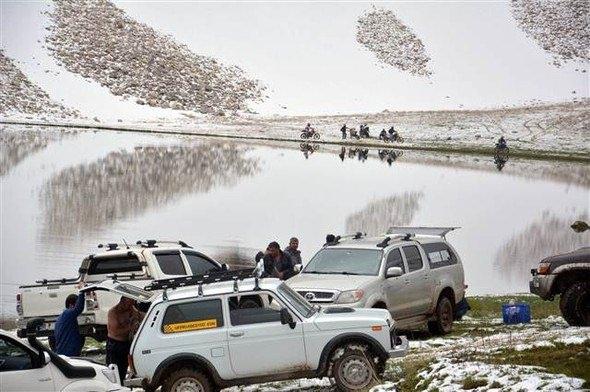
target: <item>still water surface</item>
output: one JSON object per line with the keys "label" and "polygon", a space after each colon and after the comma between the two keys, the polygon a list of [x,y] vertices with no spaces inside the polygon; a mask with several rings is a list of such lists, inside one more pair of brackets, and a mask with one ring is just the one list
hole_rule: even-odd
{"label": "still water surface", "polygon": [[292,235],[299,237],[304,260],[308,260],[323,243],[326,234],[362,231],[379,234],[392,224],[462,226],[449,237],[463,259],[470,294],[503,293],[528,290],[528,271],[544,256],[590,244],[590,234],[576,234],[568,227],[574,219],[587,218],[590,194],[589,165],[508,161],[500,172],[490,157],[452,157],[405,151],[400,157],[398,153],[320,147],[316,151],[295,145],[254,145],[216,139],[181,138],[114,132],[62,132],[23,128],[0,130],[3,143],[0,157],[1,201],[1,276],[2,314],[14,314],[14,297],[18,285],[40,278],[75,277],[82,257],[97,251],[96,244],[154,238],[183,240],[221,260],[233,256],[251,257],[273,239],[284,245]]}

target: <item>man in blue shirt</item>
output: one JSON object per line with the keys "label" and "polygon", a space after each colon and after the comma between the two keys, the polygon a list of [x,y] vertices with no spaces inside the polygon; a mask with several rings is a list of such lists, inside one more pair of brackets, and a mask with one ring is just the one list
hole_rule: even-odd
{"label": "man in blue shirt", "polygon": [[77,317],[83,312],[85,303],[85,294],[82,292],[77,295],[72,294],[67,297],[65,304],[66,308],[58,318],[55,324],[55,351],[61,355],[65,355],[70,357],[75,356],[80,356],[82,348],[84,344],[84,338],[80,335]]}

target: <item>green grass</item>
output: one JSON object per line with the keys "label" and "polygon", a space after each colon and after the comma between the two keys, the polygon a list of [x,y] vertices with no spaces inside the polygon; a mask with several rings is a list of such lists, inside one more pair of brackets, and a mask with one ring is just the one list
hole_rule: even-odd
{"label": "green grass", "polygon": [[430,365],[433,361],[433,359],[429,357],[418,357],[420,358],[411,357],[397,362],[392,369],[387,369],[384,379],[396,382],[402,380],[396,386],[396,392],[415,392],[417,385],[421,383],[421,390],[425,390],[432,380],[424,379],[419,376],[420,372],[427,370]]}
{"label": "green grass", "polygon": [[486,355],[486,358],[479,358],[487,363],[498,364],[509,364],[531,366],[539,366],[545,368],[547,372],[557,374],[564,374],[571,377],[585,379],[584,388],[590,388],[590,338],[581,344],[566,345],[561,343],[555,343],[555,347],[538,347],[527,350],[519,351],[512,349],[506,349],[497,353]]}
{"label": "green grass", "polygon": [[505,296],[475,296],[467,298],[471,309],[467,314],[471,318],[502,318],[502,304],[506,304],[513,299],[517,302],[521,302],[529,304],[531,311],[531,317],[535,319],[545,318],[549,316],[560,316],[559,303],[558,299],[551,301],[543,301],[540,297],[532,295],[509,295]]}
{"label": "green grass", "polygon": [[475,389],[479,387],[487,386],[488,382],[487,379],[468,376],[464,379],[462,387],[465,390],[470,390]]}

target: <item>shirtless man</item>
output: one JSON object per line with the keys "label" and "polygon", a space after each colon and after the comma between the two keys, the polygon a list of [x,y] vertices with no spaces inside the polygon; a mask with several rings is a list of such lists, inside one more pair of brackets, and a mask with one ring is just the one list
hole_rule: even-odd
{"label": "shirtless man", "polygon": [[108,311],[107,330],[108,334],[106,348],[106,361],[107,365],[113,363],[117,365],[122,384],[128,368],[128,356],[130,349],[133,334],[136,332],[139,325],[144,316],[144,314],[135,308],[135,301],[125,297],[121,297],[120,302]]}

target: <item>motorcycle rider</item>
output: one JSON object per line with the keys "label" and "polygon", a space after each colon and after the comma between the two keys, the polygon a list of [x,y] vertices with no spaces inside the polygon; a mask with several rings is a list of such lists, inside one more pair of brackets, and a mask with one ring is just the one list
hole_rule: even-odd
{"label": "motorcycle rider", "polygon": [[398,134],[396,130],[395,131],[393,124],[388,131],[389,135],[391,141],[393,141],[397,140],[398,136]]}
{"label": "motorcycle rider", "polygon": [[385,129],[382,129],[382,130],[379,135],[379,139],[385,141],[387,141],[388,135],[387,137],[387,133]]}
{"label": "motorcycle rider", "polygon": [[507,146],[507,142],[504,137],[505,136],[501,136],[498,140],[496,144],[496,147],[499,149],[505,149],[509,146]]}

